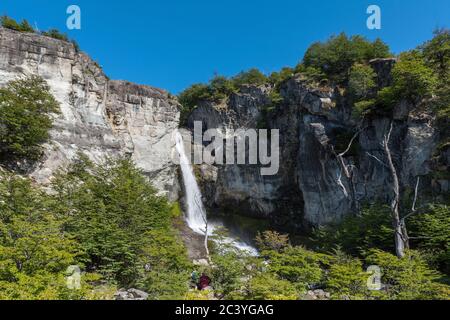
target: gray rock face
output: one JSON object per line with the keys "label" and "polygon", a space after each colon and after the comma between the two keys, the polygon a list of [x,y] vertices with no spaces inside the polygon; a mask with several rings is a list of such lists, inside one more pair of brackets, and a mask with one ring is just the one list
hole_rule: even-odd
{"label": "gray rock face", "polygon": [[145,292],[137,289],[130,289],[126,290],[122,289],[115,294],[115,300],[120,301],[142,301],[147,300],[149,295]]}
{"label": "gray rock face", "polygon": [[173,199],[177,198],[178,184],[176,177],[176,168],[171,160],[174,147],[172,133],[179,125],[179,109],[176,101],[172,100],[167,92],[151,87],[137,85],[121,81],[110,81],[98,65],[85,54],[77,52],[72,44],[35,34],[14,32],[0,27],[0,85],[4,85],[9,81],[25,75],[39,75],[47,81],[53,94],[60,104],[62,114],[54,119],[54,128],[51,132],[51,141],[45,147],[44,160],[31,170],[30,175],[41,184],[48,184],[56,169],[67,166],[80,151],[96,162],[105,158],[128,154],[133,158],[159,191]]}
{"label": "gray rock face", "polygon": [[[437,148],[439,135],[434,119],[425,106],[414,106],[403,102],[395,107],[393,118],[380,115],[367,119],[363,125],[363,129],[354,144],[357,151],[349,151],[343,160],[351,169],[352,176],[350,180],[344,175],[334,150],[341,152],[345,150],[356,129],[356,124],[351,117],[351,107],[338,88],[312,87],[300,75],[284,83],[280,92],[285,101],[267,118],[269,129],[280,129],[280,172],[274,176],[259,176],[259,166],[219,166],[213,182],[209,181],[202,170],[204,193],[209,207],[232,213],[238,207],[241,214],[270,218],[282,227],[296,228],[320,225],[338,221],[356,209],[358,203],[379,201],[388,202],[392,195],[391,185],[392,181],[389,170],[373,158],[385,159],[381,143],[393,120],[394,126],[391,141],[391,148],[401,181],[402,190],[414,188],[417,177],[421,177],[421,189],[426,190],[433,182],[436,189],[448,189],[448,181],[430,181],[431,160]],[[243,92],[234,95],[226,102],[219,106],[211,105],[199,107],[191,114],[189,122],[202,121],[207,128],[241,127],[245,128],[254,127],[260,116],[259,111],[267,102],[270,88],[245,88]],[[377,73],[380,87],[389,85],[391,69],[395,63],[394,59],[373,60],[371,64]]]}

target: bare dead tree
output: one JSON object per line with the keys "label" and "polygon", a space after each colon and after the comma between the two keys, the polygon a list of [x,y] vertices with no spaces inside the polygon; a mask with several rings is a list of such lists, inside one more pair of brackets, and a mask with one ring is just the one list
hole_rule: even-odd
{"label": "bare dead tree", "polygon": [[354,135],[351,139],[346,149],[341,153],[337,153],[332,146],[332,151],[338,162],[340,168],[340,172],[337,178],[337,183],[341,188],[346,198],[350,198],[350,193],[347,189],[342,181],[342,176],[344,175],[348,182],[351,188],[351,199],[355,207],[358,212],[360,211],[360,206],[358,201],[356,197],[356,187],[353,181],[354,166],[350,164],[347,164],[344,157],[350,151],[352,147],[354,142],[365,128],[360,128]]}

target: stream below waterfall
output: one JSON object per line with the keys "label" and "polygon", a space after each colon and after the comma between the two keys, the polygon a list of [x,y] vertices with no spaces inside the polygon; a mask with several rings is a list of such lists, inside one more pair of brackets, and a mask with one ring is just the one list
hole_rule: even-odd
{"label": "stream below waterfall", "polygon": [[244,239],[240,235],[235,232],[236,228],[230,227],[230,224],[219,216],[215,216],[214,218],[208,218],[206,210],[203,204],[201,191],[195,177],[191,163],[186,153],[182,136],[180,132],[177,132],[175,137],[176,143],[176,149],[179,155],[179,162],[182,173],[187,207],[186,218],[187,225],[196,233],[201,235],[205,235],[206,228],[208,231],[208,235],[213,235],[215,230],[222,227],[226,227],[230,235],[223,240],[223,241],[232,245],[241,250],[245,250],[252,255],[258,255],[258,252],[251,242],[251,239]]}

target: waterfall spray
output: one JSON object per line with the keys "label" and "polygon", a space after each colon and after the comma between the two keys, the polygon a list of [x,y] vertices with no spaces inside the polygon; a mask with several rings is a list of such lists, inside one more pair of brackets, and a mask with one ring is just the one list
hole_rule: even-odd
{"label": "waterfall spray", "polygon": [[[186,220],[189,227],[191,229],[196,233],[203,235],[207,234],[211,236],[216,228],[223,226],[223,225],[216,223],[213,225],[208,223],[206,212],[202,199],[202,195],[194,174],[191,163],[186,153],[181,133],[178,130],[175,135],[176,149],[179,155],[179,161],[182,173],[186,195],[187,212],[186,216]],[[247,244],[232,238],[228,237],[224,239],[224,241],[233,245],[237,248],[248,252],[253,255],[257,255],[258,253],[256,249]]]}

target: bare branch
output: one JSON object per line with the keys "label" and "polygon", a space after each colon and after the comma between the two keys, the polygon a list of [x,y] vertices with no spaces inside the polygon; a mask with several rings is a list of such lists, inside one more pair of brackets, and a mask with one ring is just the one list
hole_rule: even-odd
{"label": "bare branch", "polygon": [[374,158],[375,160],[381,164],[386,167],[387,167],[389,166],[377,157],[373,155],[368,152],[365,153],[370,157]]}
{"label": "bare branch", "polygon": [[340,172],[338,177],[337,180],[337,184],[341,187],[346,198],[350,197],[349,196],[348,192],[343,183],[342,182],[342,173]]}
{"label": "bare branch", "polygon": [[361,133],[364,129],[363,127],[362,129],[358,130],[355,134],[350,141],[346,150],[338,155],[340,157],[344,157],[350,150],[355,140]]}
{"label": "bare branch", "polygon": [[425,205],[423,206],[422,206],[416,209],[416,210],[411,212],[402,218],[402,220],[405,220],[416,214],[418,214],[422,213],[422,210],[429,207],[427,206],[429,205]]}

